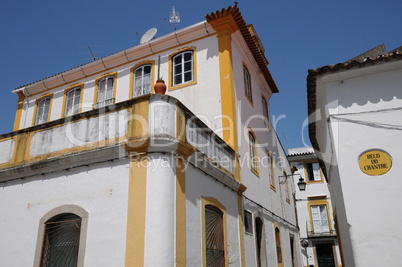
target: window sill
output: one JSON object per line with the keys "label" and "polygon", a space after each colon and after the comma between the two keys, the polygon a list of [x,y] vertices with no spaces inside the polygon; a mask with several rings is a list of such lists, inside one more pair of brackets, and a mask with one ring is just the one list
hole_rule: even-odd
{"label": "window sill", "polygon": [[192,85],[197,84],[197,81],[195,80],[193,81],[189,81],[191,82],[184,83],[177,85],[169,87],[168,91],[171,91],[179,89],[185,87]]}

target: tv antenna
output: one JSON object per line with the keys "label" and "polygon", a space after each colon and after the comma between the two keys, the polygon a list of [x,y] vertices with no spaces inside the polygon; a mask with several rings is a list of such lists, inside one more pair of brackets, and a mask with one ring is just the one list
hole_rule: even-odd
{"label": "tv antenna", "polygon": [[156,34],[157,33],[157,29],[156,28],[152,28],[150,29],[142,36],[140,40],[140,44],[143,44],[148,42],[152,40]]}
{"label": "tv antenna", "polygon": [[91,49],[89,45],[88,48],[92,56],[91,60],[92,58],[92,61],[95,61],[99,58],[96,58],[94,53]]}
{"label": "tv antenna", "polygon": [[176,24],[179,23],[180,23],[180,16],[179,12],[177,12],[176,13],[175,8],[176,7],[172,6],[172,11],[171,13],[170,11],[169,22],[174,24],[174,28],[176,31]]}

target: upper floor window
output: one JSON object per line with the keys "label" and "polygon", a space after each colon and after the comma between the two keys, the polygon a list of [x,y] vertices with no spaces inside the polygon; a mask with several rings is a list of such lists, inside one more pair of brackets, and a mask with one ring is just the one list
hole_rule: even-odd
{"label": "upper floor window", "polygon": [[279,227],[275,227],[275,237],[276,249],[277,259],[277,263],[281,265],[283,264],[282,253],[281,240],[281,236]]}
{"label": "upper floor window", "polygon": [[194,51],[190,50],[188,50],[179,53],[172,58],[172,70],[173,68],[172,77],[172,87],[186,83],[188,83],[194,80],[194,62],[193,57]]}
{"label": "upper floor window", "polygon": [[326,233],[330,232],[329,222],[328,218],[327,207],[324,203],[324,205],[312,205],[310,206],[313,229],[314,233]]}
{"label": "upper floor window", "polygon": [[308,182],[315,181],[320,181],[322,180],[320,168],[319,163],[305,163],[305,168],[307,179]]}
{"label": "upper floor window", "polygon": [[244,222],[245,232],[249,234],[253,234],[252,216],[252,213],[246,210],[244,210]]}
{"label": "upper floor window", "polygon": [[268,172],[269,180],[271,188],[275,190],[276,186],[275,184],[274,169],[273,158],[270,152],[268,150],[267,152],[267,162]]}
{"label": "upper floor window", "polygon": [[251,80],[250,74],[246,66],[243,66],[244,82],[245,92],[246,96],[251,103],[253,103],[252,93]]}
{"label": "upper floor window", "polygon": [[75,214],[67,213],[51,219],[45,223],[45,230],[42,248],[40,267],[62,266],[73,267],[77,266],[79,247],[81,228],[81,218]]}
{"label": "upper floor window", "polygon": [[76,87],[69,90],[66,95],[65,107],[64,111],[64,115],[65,117],[76,114],[80,112],[80,108],[81,94],[82,88],[80,87]]}
{"label": "upper floor window", "polygon": [[291,179],[289,175],[289,178],[284,170],[283,174],[285,181],[285,193],[286,201],[290,203],[290,199],[289,184],[288,180]]}
{"label": "upper floor window", "polygon": [[267,127],[269,127],[269,116],[268,103],[264,96],[262,96],[262,106],[263,110],[264,122]]}
{"label": "upper floor window", "polygon": [[97,81],[97,92],[96,103],[93,108],[98,108],[108,106],[106,105],[113,104],[114,102],[114,91],[115,79],[115,75],[109,75],[105,77],[103,77]]}
{"label": "upper floor window", "polygon": [[51,100],[51,96],[47,96],[42,98],[37,101],[36,110],[35,121],[34,125],[36,125],[44,123],[48,121],[49,120],[50,110]]}
{"label": "upper floor window", "polygon": [[225,248],[224,237],[223,212],[218,208],[212,205],[205,205],[205,234],[206,256],[206,266],[225,266]]}
{"label": "upper floor window", "polygon": [[250,166],[253,171],[258,174],[258,161],[256,147],[256,140],[254,135],[250,130],[249,133],[249,144],[250,162]]}
{"label": "upper floor window", "polygon": [[132,90],[133,90],[132,94],[134,98],[135,97],[150,93],[151,93],[152,83],[152,65],[150,64],[146,64],[136,68],[133,72],[134,76],[134,82]]}

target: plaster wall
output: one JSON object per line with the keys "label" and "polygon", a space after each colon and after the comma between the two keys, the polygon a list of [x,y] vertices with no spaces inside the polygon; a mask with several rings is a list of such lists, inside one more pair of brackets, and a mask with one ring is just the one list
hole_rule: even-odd
{"label": "plaster wall", "polygon": [[[402,212],[398,205],[394,205],[398,200],[398,189],[401,185],[398,173],[402,171],[399,163],[402,159],[400,133],[402,125],[400,121],[402,101],[401,81],[402,73],[402,63],[399,61],[346,72],[326,77],[326,90],[331,97],[327,101],[333,102],[337,100],[338,106],[328,110],[332,114],[330,128],[337,128],[337,135],[333,137],[333,143],[338,163],[331,172],[331,179],[339,180],[330,186],[331,193],[334,199],[333,204],[337,209],[342,241],[350,238],[350,248],[343,246],[346,264],[353,266],[397,266],[402,264],[401,260],[396,256],[402,245],[402,235],[397,231]],[[358,161],[361,154],[372,149],[379,149],[387,152],[392,160],[392,167],[387,173],[377,176],[371,176],[364,173],[360,170]],[[344,204],[344,216],[339,216],[338,206]]]}
{"label": "plaster wall", "polygon": [[114,162],[113,166],[108,163],[95,164],[43,176],[31,177],[29,181],[21,180],[6,183],[1,185],[0,190],[0,212],[2,216],[0,220],[0,234],[4,242],[0,242],[0,256],[2,260],[2,266],[33,266],[40,218],[54,208],[67,204],[77,205],[88,211],[88,227],[84,266],[124,266],[127,219],[128,178],[129,166],[128,159],[121,159]]}
{"label": "plaster wall", "polygon": [[203,238],[202,229],[202,216],[201,197],[213,197],[226,207],[227,230],[227,234],[226,238],[228,243],[228,250],[229,266],[241,266],[240,255],[239,226],[237,200],[237,193],[217,182],[211,177],[207,175],[190,165],[186,168],[186,247],[187,259],[186,266],[201,266],[202,258],[202,242]]}
{"label": "plaster wall", "polygon": [[14,139],[10,139],[0,142],[0,164],[9,162],[12,158],[15,143]]}

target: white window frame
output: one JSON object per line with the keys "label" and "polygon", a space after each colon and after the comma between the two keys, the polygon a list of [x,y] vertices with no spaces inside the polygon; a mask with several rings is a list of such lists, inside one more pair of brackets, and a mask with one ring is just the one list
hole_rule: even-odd
{"label": "white window frame", "polygon": [[46,123],[49,119],[50,112],[51,96],[46,96],[39,100],[37,103],[35,118],[35,124],[33,125],[38,125],[44,123]]}
{"label": "white window frame", "polygon": [[317,205],[311,205],[310,208],[313,230],[314,233],[329,233],[330,231],[330,227],[328,214],[327,205],[325,204],[319,204]]}
{"label": "white window frame", "polygon": [[[306,181],[309,182],[323,181],[322,180],[322,179],[320,167],[318,162],[313,162],[311,163],[305,163],[306,173],[307,177]],[[309,168],[311,168],[311,173],[310,173]],[[311,178],[311,174],[312,172],[313,176]]]}
{"label": "white window frame", "polygon": [[[137,97],[142,95],[147,94],[152,92],[152,64],[144,64],[138,67],[133,70],[133,76],[132,95],[133,97]],[[149,74],[146,74],[147,75],[149,75],[149,87],[147,91],[146,85],[147,84],[144,84],[145,79],[145,75],[144,73],[147,66],[148,68],[149,66],[150,70]],[[136,86],[136,80],[139,78],[141,79],[140,86],[140,92],[137,96],[135,88]],[[141,74],[140,77],[136,76],[136,72],[140,70],[141,70]]]}
{"label": "white window frame", "polygon": [[[179,53],[172,57],[172,87],[188,83],[194,81],[194,51],[192,50],[186,50]],[[190,60],[185,61],[185,56],[186,54],[190,54],[191,56]],[[177,58],[179,58],[180,56],[181,60],[182,61],[176,64],[175,62]],[[176,77],[181,77],[181,81],[180,82],[176,82]],[[191,67],[189,70],[185,70],[185,66],[187,66],[190,65]],[[191,75],[190,79],[186,79],[186,74],[190,74]],[[181,70],[180,71],[176,70],[176,67],[178,67],[181,66]]]}
{"label": "white window frame", "polygon": [[[81,99],[82,87],[80,86],[78,86],[71,89],[66,93],[65,108],[64,117],[70,116],[76,114],[80,112],[80,105]],[[71,102],[71,106],[70,104]]]}
{"label": "white window frame", "polygon": [[[94,108],[98,108],[106,106],[114,103],[114,86],[116,81],[115,76],[116,75],[109,75],[100,79],[97,83],[97,96],[96,107]],[[102,89],[101,86],[101,82],[105,82],[105,90],[103,94],[102,95],[102,99],[100,99],[101,94],[100,93]],[[108,86],[108,81],[112,78],[112,82],[111,86]]]}

